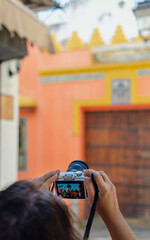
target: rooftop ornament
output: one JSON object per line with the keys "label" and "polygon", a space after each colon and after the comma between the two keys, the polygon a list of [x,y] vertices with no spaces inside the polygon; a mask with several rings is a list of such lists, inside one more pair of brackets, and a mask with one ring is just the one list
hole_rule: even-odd
{"label": "rooftop ornament", "polygon": [[138,2],[137,6],[133,11],[136,17],[138,24],[139,31],[139,35],[146,41],[150,39],[150,0],[148,0],[146,1]]}

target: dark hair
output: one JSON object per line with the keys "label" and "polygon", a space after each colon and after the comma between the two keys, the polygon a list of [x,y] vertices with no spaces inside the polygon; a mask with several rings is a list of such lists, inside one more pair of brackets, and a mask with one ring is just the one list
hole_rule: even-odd
{"label": "dark hair", "polygon": [[72,224],[72,219],[67,206],[65,203],[52,193],[49,191],[39,191],[31,182],[27,181],[18,181],[7,188],[7,189],[0,192],[0,240],[76,240],[80,239],[74,228]]}

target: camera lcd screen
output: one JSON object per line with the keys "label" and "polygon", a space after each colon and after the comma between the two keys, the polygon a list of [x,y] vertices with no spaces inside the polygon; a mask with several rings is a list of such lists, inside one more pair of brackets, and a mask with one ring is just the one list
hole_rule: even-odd
{"label": "camera lcd screen", "polygon": [[84,183],[83,181],[56,181],[55,184],[58,197],[59,196],[64,197],[62,198],[77,199],[83,199],[85,198]]}

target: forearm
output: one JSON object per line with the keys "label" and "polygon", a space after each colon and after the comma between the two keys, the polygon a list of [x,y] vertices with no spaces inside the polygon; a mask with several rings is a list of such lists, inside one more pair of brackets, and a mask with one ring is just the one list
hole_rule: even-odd
{"label": "forearm", "polygon": [[112,240],[136,240],[136,238],[134,234],[128,225],[121,213],[120,211],[118,215],[116,218],[112,219],[103,218],[103,220],[105,223],[105,224],[109,231],[112,238]]}

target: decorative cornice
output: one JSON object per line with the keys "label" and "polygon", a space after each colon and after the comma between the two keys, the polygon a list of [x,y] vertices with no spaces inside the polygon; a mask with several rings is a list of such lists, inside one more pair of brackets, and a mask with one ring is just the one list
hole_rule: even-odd
{"label": "decorative cornice", "polygon": [[118,25],[114,35],[111,42],[113,44],[125,43],[128,42],[128,41],[124,33],[121,25]]}
{"label": "decorative cornice", "polygon": [[79,37],[77,32],[73,32],[72,36],[70,40],[68,40],[67,45],[67,50],[71,50],[84,49],[85,47],[81,38]]}
{"label": "decorative cornice", "polygon": [[[125,44],[130,43],[128,44],[139,42],[143,42],[143,39],[139,36],[137,36],[134,40],[130,41],[127,39],[123,31],[122,26],[117,26],[117,27],[111,42],[110,45],[105,44],[101,35],[98,28],[93,29],[93,33],[89,41],[90,42],[85,45],[84,46],[83,40],[79,37],[78,32],[73,32],[71,38],[67,40],[66,46],[65,47],[61,46],[65,44],[62,44],[58,41],[56,36],[55,34],[51,34],[51,39],[56,52],[59,52],[67,50],[80,50],[87,48],[92,49],[99,46],[103,47],[111,47],[111,44],[116,45],[121,44]],[[43,51],[48,51],[44,49]]]}
{"label": "decorative cornice", "polygon": [[88,45],[89,48],[97,47],[98,46],[105,45],[105,44],[98,29],[99,28],[95,28],[92,36]]}
{"label": "decorative cornice", "polygon": [[92,50],[94,56],[97,61],[102,63],[119,62],[130,62],[144,60],[149,60],[150,58],[150,45],[145,45],[145,43],[141,42],[136,42],[132,43],[127,43],[117,44],[107,47],[109,46],[98,47]]}
{"label": "decorative cornice", "polygon": [[58,41],[55,34],[51,34],[52,43],[53,43],[55,51],[57,52],[61,52],[63,50],[61,45]]}
{"label": "decorative cornice", "polygon": [[143,40],[139,34],[134,40],[134,42],[138,42],[143,41]]}

